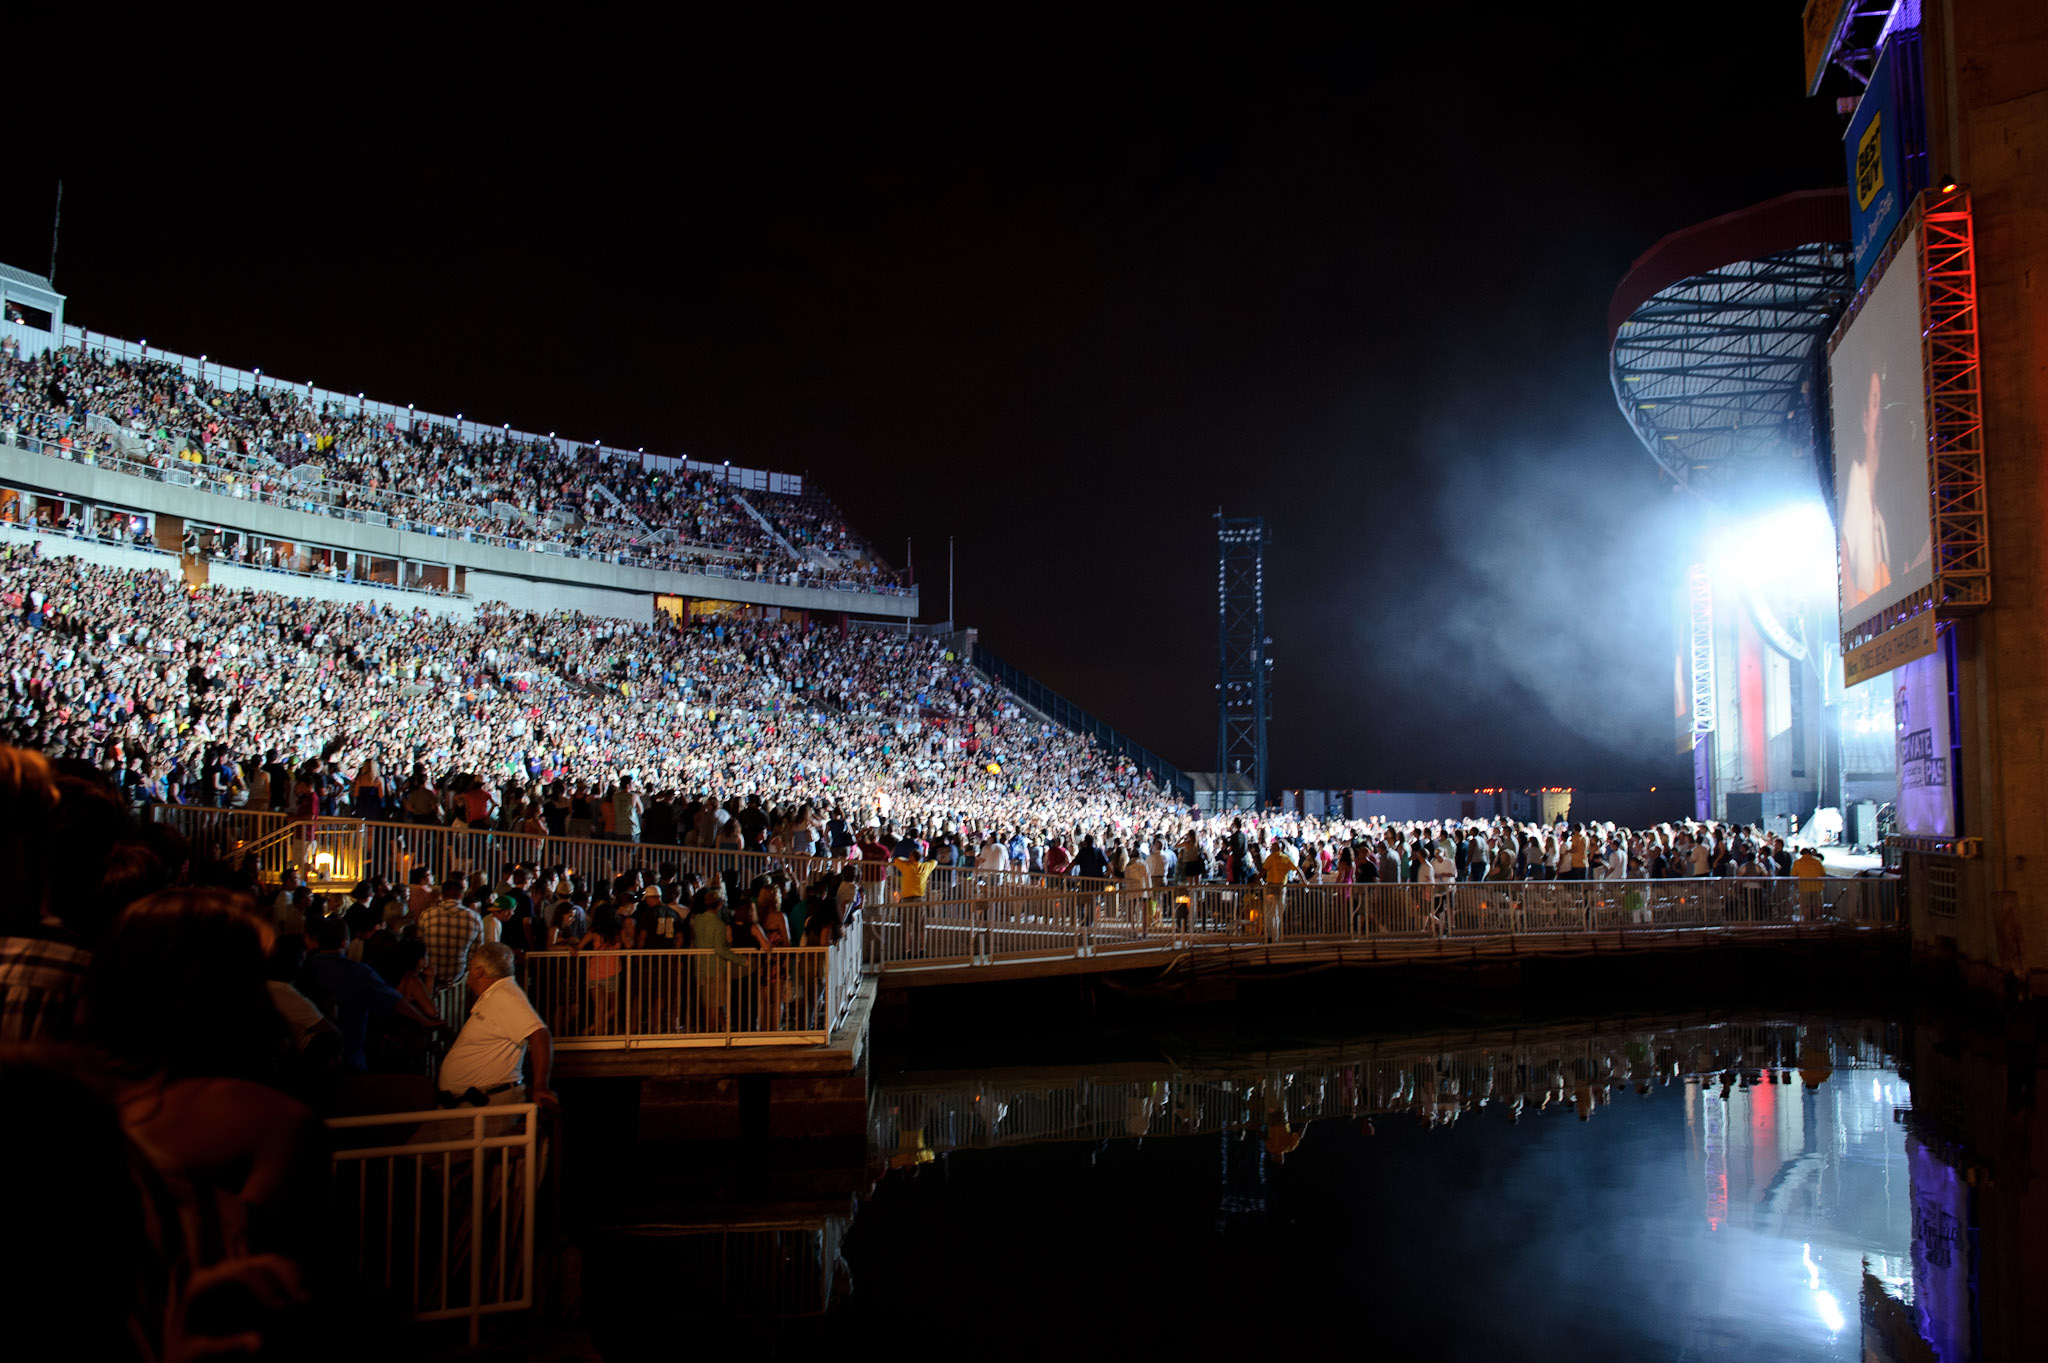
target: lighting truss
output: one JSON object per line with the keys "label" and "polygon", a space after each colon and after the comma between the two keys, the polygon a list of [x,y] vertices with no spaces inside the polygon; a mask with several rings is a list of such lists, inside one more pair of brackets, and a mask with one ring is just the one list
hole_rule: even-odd
{"label": "lighting truss", "polygon": [[1920,264],[1923,341],[1935,568],[1934,601],[1943,614],[1979,609],[1990,602],[1991,590],[1971,203],[1967,189],[1927,190],[1921,215]]}
{"label": "lighting truss", "polygon": [[1652,457],[1683,487],[1716,501],[1751,483],[1783,484],[1798,467],[1813,473],[1817,355],[1852,289],[1848,248],[1838,243],[1815,243],[1758,259],[1730,263],[1669,285],[1636,308],[1618,330],[1610,358],[1610,377],[1618,404]]}
{"label": "lighting truss", "polygon": [[1218,688],[1218,798],[1225,798],[1239,774],[1249,783],[1255,808],[1263,807],[1266,791],[1267,729],[1270,718],[1270,639],[1266,636],[1263,613],[1263,555],[1271,537],[1261,518],[1225,518],[1218,512],[1219,683]]}
{"label": "lighting truss", "polygon": [[1897,26],[1898,11],[1903,3],[1915,12],[1904,26],[1917,26],[1919,5],[1914,0],[1850,0],[1845,13],[1838,21],[1838,28],[1827,58],[1821,65],[1808,94],[1818,94],[1823,74],[1831,66],[1844,72],[1861,88],[1867,88],[1880,55],[1885,37]]}
{"label": "lighting truss", "polygon": [[1695,738],[1715,732],[1717,721],[1712,596],[1710,574],[1705,564],[1695,564],[1690,568],[1688,586],[1692,731]]}

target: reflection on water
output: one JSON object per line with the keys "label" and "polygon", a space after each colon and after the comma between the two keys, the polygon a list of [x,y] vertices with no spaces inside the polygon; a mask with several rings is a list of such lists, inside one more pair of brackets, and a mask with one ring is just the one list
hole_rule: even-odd
{"label": "reflection on water", "polygon": [[[671,1283],[708,1319],[748,1320],[775,1336],[881,1348],[965,1339],[975,1354],[1211,1352],[1233,1347],[1294,1350],[1332,1341],[1398,1356],[1809,1359],[1960,1359],[2017,1356],[1980,1320],[1978,1225],[1990,1176],[1968,1153],[1952,1050],[1880,1022],[1801,1018],[1516,1029],[1057,1069],[879,1075],[871,1087],[868,1160],[841,1198],[714,1210],[694,1220],[638,1226],[593,1262],[592,1308],[611,1312],[605,1356],[673,1356],[646,1305]],[[1949,1116],[1942,1128],[1900,1071],[1908,1035]]]}
{"label": "reflection on water", "polygon": [[[1149,1180],[1178,1160],[1107,1148],[1123,1141],[1218,1138],[1216,1223],[1255,1217],[1261,1258],[1304,1259],[1280,1278],[1320,1270],[1363,1238],[1385,1237],[1421,1263],[1460,1264],[1456,1273],[1394,1271],[1402,1299],[1437,1297],[1434,1309],[1456,1313],[1472,1294],[1517,1305],[1508,1320],[1581,1319],[1589,1348],[1603,1338],[1704,1358],[1739,1351],[1786,1357],[1853,1358],[1861,1264],[1901,1291],[1910,1287],[1910,1215],[1903,1130],[1893,1112],[1909,1102],[1883,1027],[1856,1023],[1760,1021],[1739,1025],[1555,1028],[1173,1061],[1087,1073],[902,1076],[878,1084],[871,1103],[870,1143],[905,1180],[943,1156],[949,1182],[1010,1175],[961,1165],[965,1151],[992,1167],[1017,1147],[1083,1141],[1123,1179]],[[1521,1329],[1497,1317],[1444,1328],[1444,1343],[1512,1349]],[[1610,1320],[1603,1305],[1632,1295],[1660,1309]],[[879,1219],[895,1195],[917,1203],[921,1190],[883,1185],[869,1214]],[[1123,1228],[1098,1223],[1085,1232],[1117,1238]],[[1385,1258],[1380,1245],[1358,1255],[1361,1264]],[[1574,1264],[1608,1263],[1590,1276]],[[1190,1179],[1177,1195],[1202,1196]],[[1057,1180],[1043,1197],[1068,1196]]]}

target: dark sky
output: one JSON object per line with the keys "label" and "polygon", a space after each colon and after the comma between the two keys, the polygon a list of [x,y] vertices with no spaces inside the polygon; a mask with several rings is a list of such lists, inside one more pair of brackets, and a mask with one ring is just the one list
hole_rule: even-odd
{"label": "dark sky", "polygon": [[1672,756],[1671,497],[1616,410],[1605,379],[1605,303],[1632,260],[1666,232],[1783,192],[1842,180],[1833,109],[1801,98],[1798,2],[1710,5],[1259,7],[1238,17],[985,9],[928,23],[831,20],[779,5],[707,26],[633,27],[579,12],[552,26],[363,18],[308,32],[173,13],[106,27],[21,29],[0,260],[43,269],[54,180],[66,179],[59,280],[76,323],[291,378],[500,423],[812,476],[893,559],[914,535],[927,619],[944,618],[946,536],[958,540],[958,613],[997,652],[1190,769],[1214,765],[1214,511],[1268,518],[1268,622],[1277,661],[1272,785],[1392,788],[1554,784],[1613,790],[1686,779]]}

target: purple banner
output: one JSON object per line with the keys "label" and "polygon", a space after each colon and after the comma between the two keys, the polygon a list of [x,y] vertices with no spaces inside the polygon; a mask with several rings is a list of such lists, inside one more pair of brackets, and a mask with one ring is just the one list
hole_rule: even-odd
{"label": "purple banner", "polygon": [[1899,790],[1897,808],[1899,831],[1909,835],[1946,838],[1956,837],[1946,653],[1939,648],[1932,654],[1904,664],[1892,674]]}

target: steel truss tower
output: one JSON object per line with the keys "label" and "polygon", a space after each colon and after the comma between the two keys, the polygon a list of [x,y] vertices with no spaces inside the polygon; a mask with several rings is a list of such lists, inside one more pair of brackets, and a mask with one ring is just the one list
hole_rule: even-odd
{"label": "steel truss tower", "polygon": [[1264,806],[1267,790],[1267,731],[1270,718],[1270,644],[1264,625],[1263,562],[1270,537],[1262,518],[1228,518],[1218,511],[1219,652],[1217,790],[1219,805],[1233,802],[1241,777],[1255,808]]}

